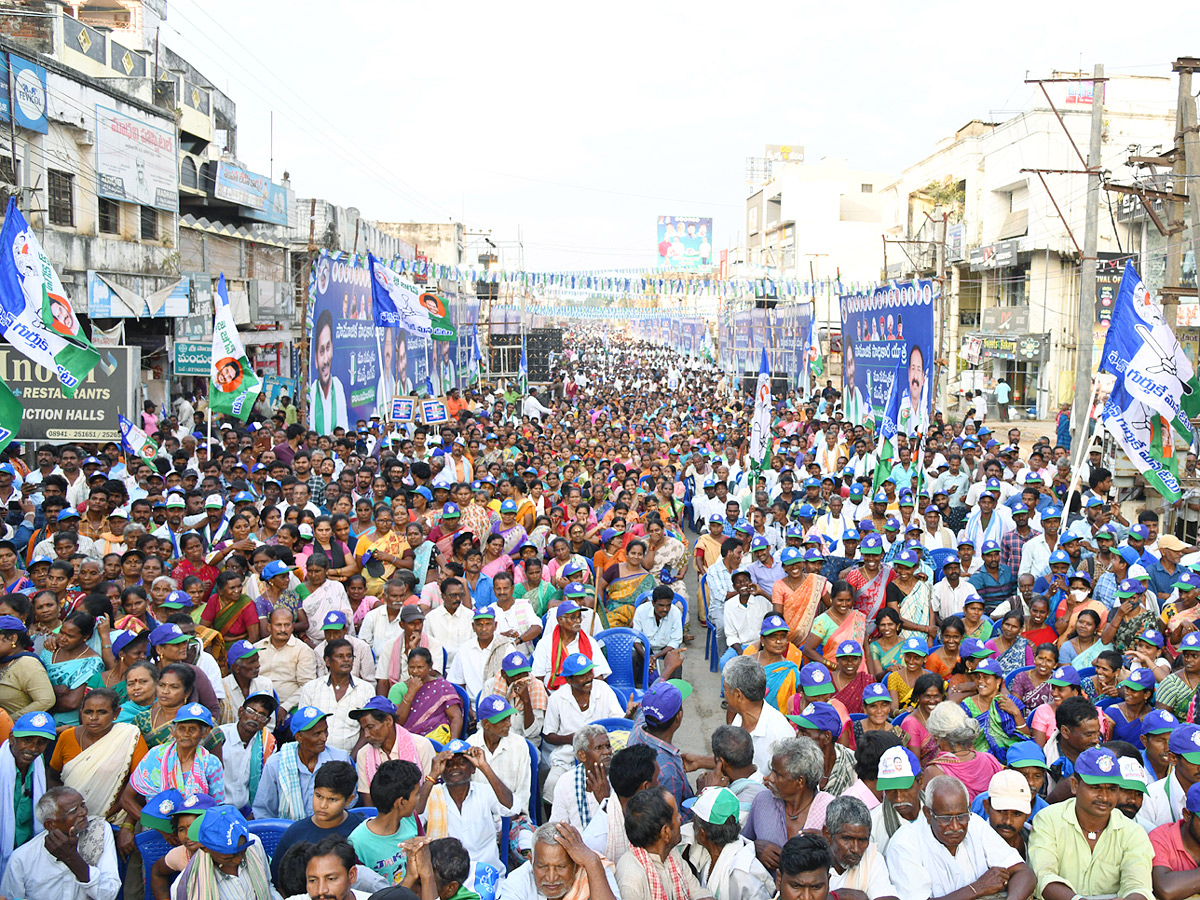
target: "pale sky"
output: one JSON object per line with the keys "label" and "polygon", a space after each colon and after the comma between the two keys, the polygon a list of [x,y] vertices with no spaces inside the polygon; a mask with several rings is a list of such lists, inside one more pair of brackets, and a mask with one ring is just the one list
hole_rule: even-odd
{"label": "pale sky", "polygon": [[358,208],[368,220],[461,221],[502,241],[524,240],[526,269],[538,271],[652,267],[658,214],[712,216],[715,248],[735,246],[743,220],[745,157],[761,155],[766,143],[801,144],[809,161],[842,156],[853,167],[898,173],[932,151],[936,142],[973,118],[1000,119],[1030,104],[1036,91],[1023,78],[1103,62],[1109,73],[1169,74],[1171,60],[1197,47],[1167,47],[1162,35],[1200,34],[1200,10],[1185,4],[1153,23],[1126,4],[1013,3],[654,3],[422,3],[290,0],[171,0],[163,39],[238,103],[239,158],[254,171],[269,172],[269,112],[274,109],[274,175],[289,170],[295,192]]}

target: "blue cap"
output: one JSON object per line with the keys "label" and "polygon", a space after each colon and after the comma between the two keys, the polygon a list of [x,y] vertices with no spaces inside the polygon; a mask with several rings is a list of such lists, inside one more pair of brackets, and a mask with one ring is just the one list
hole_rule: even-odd
{"label": "blue cap", "polygon": [[912,550],[907,549],[900,552],[893,561],[893,565],[901,565],[909,567],[915,567],[920,563],[917,554]]}
{"label": "blue cap", "polygon": [[1182,756],[1190,763],[1200,763],[1200,726],[1193,724],[1181,724],[1171,731],[1168,746],[1170,751]]}
{"label": "blue cap", "polygon": [[987,658],[980,661],[974,670],[976,674],[989,674],[1002,679],[1004,675],[1003,670],[998,660]]}
{"label": "blue cap", "polygon": [[961,659],[974,658],[983,659],[992,656],[994,651],[986,647],[982,641],[974,638],[964,638],[960,644],[959,655]]}
{"label": "blue cap", "polygon": [[943,571],[946,566],[952,564],[961,565],[961,561],[957,554],[955,553],[943,559],[942,564]]}
{"label": "blue cap", "polygon": [[239,811],[231,806],[218,806],[206,811],[189,827],[188,836],[210,851],[223,854],[233,854],[249,845],[250,841],[250,833],[244,818]]}
{"label": "blue cap", "polygon": [[854,640],[844,640],[836,647],[835,658],[861,656],[863,655],[863,649],[860,643]]}
{"label": "blue cap", "polygon": [[885,521],[885,530],[891,531],[900,529],[901,523],[898,518],[892,516],[888,516]]}
{"label": "blue cap", "polygon": [[[804,558],[806,562],[811,561],[823,561],[825,557],[823,553],[817,548],[813,547],[806,550],[804,554]],[[817,539],[819,542],[819,537]]]}
{"label": "blue cap", "polygon": [[865,687],[862,693],[862,701],[864,706],[872,703],[881,702],[890,702],[890,694],[886,687],[882,684],[877,682],[872,682]]}
{"label": "blue cap", "polygon": [[[1190,570],[1182,568],[1171,586],[1184,590],[1194,589],[1200,587],[1200,577]],[[1196,632],[1189,632],[1190,635]]]}
{"label": "blue cap", "polygon": [[1141,723],[1140,735],[1167,733],[1173,731],[1181,725],[1178,718],[1166,710],[1153,709],[1145,715]]}
{"label": "blue cap", "polygon": [[1156,629],[1148,628],[1134,637],[1134,640],[1139,640],[1151,644],[1157,648],[1161,649],[1164,645],[1164,638],[1162,633]]}
{"label": "blue cap", "polygon": [[860,497],[864,496],[865,492],[864,486],[860,483],[852,485],[849,492],[851,497]]}
{"label": "blue cap", "polygon": [[1132,548],[1127,546],[1122,546],[1115,549],[1128,566],[1131,566],[1138,563],[1142,555]]}
{"label": "blue cap", "polygon": [[1060,507],[1056,505],[1051,505],[1042,513],[1041,517],[1042,521],[1051,518],[1057,518],[1061,519],[1062,515],[1062,512]]}
{"label": "blue cap", "polygon": [[513,714],[517,711],[504,697],[497,695],[491,695],[480,700],[478,705],[477,718],[482,721],[496,722]]}
{"label": "blue cap", "polygon": [[647,690],[642,699],[642,710],[647,721],[654,726],[668,722],[678,714],[684,701],[692,692],[692,685],[678,679],[663,680],[659,679]]}
{"label": "blue cap", "polygon": [[780,615],[772,613],[764,617],[760,631],[761,635],[776,633],[781,631],[786,632],[791,631],[785,619]]}
{"label": "blue cap", "polygon": [[508,513],[516,514],[518,511],[518,506],[515,500],[508,498],[501,502],[499,510],[501,514]]}
{"label": "blue cap", "polygon": [[11,733],[12,737],[41,737],[53,742],[57,736],[55,720],[50,714],[40,711],[23,714],[15,722]]}
{"label": "blue cap", "polygon": [[202,813],[221,805],[215,798],[207,794],[198,793],[186,795],[181,795],[179,802],[171,815],[178,815]]}
{"label": "blue cap", "polygon": [[339,610],[331,610],[325,616],[320,627],[323,630],[335,630],[348,627],[349,623],[348,618],[344,612]]}
{"label": "blue cap", "polygon": [[734,531],[746,534],[749,534],[753,532],[753,528],[749,521],[740,518],[734,525]]}
{"label": "blue cap", "polygon": [[[582,607],[567,598],[555,608],[556,618],[560,618],[566,615],[582,612]],[[568,597],[572,595],[567,593],[568,590],[575,592],[581,589],[586,591],[583,585],[573,582],[568,584],[564,590],[564,594]]]}
{"label": "blue cap", "polygon": [[751,545],[751,552],[755,552],[759,550],[770,550],[770,543],[765,536],[760,535],[756,535],[752,538]]}
{"label": "blue cap", "polygon": [[255,502],[256,499],[253,494],[248,491],[239,491],[234,495],[233,500],[235,503],[242,502]]}
{"label": "blue cap", "polygon": [[288,574],[290,571],[289,567],[281,560],[273,560],[264,566],[261,577],[265,581],[284,574]]}
{"label": "blue cap", "polygon": [[804,487],[820,487],[820,481],[816,478],[810,476],[803,481]]}
{"label": "blue cap", "polygon": [[833,694],[836,689],[830,671],[822,662],[809,662],[800,671],[800,684],[804,694],[809,696],[816,695]]}
{"label": "blue cap", "polygon": [[992,552],[1000,552],[1000,546],[995,540],[985,540],[980,550],[981,554],[986,554]]}
{"label": "blue cap", "polygon": [[959,539],[956,545],[956,549],[966,546],[970,546],[973,550],[976,547],[973,540],[964,537]]}
{"label": "blue cap", "polygon": [[964,607],[973,603],[984,604],[983,599],[976,593],[972,592],[965,596],[962,601]]}
{"label": "blue cap", "polygon": [[841,539],[843,542],[850,541],[857,541],[861,538],[859,533],[856,529],[850,528],[844,531]]}
{"label": "blue cap", "polygon": [[866,536],[861,542],[859,548],[860,552],[864,554],[873,553],[883,553],[883,540],[878,534],[872,533]]}
{"label": "blue cap", "polygon": [[448,502],[443,505],[442,512],[442,517],[445,518],[449,517],[452,518],[461,516],[461,511],[458,505],[452,502]]}
{"label": "blue cap", "polygon": [[191,722],[197,722],[212,727],[212,717],[210,712],[204,705],[197,703],[189,703],[181,707],[174,718],[174,723]]}
{"label": "blue cap", "polygon": [[1126,677],[1119,682],[1118,686],[1125,687],[1140,691],[1154,691],[1156,684],[1156,680],[1153,671],[1147,667],[1143,667],[1130,671]]}
{"label": "blue cap", "polygon": [[501,670],[505,673],[511,675],[531,671],[531,658],[517,650],[504,655],[501,665]]}
{"label": "blue cap", "polygon": [[1060,549],[1057,549],[1049,555],[1048,564],[1070,564],[1071,561],[1069,556],[1065,552]]}
{"label": "blue cap", "polygon": [[244,640],[238,640],[233,643],[227,652],[227,662],[230,667],[234,663],[247,657],[256,655],[258,651],[252,644]]}
{"label": "blue cap", "polygon": [[413,493],[420,495],[428,502],[433,502],[433,497],[432,493],[427,487],[423,486],[417,486],[413,491]]}
{"label": "blue cap", "polygon": [[924,638],[916,636],[912,636],[904,640],[901,654],[915,654],[924,657],[928,655],[928,647]]}
{"label": "blue cap", "polygon": [[1048,680],[1051,685],[1081,687],[1081,679],[1078,673],[1074,667],[1070,665],[1063,665],[1054,670],[1051,676]]}
{"label": "blue cap", "polygon": [[326,718],[330,715],[313,706],[305,706],[298,709],[292,715],[290,719],[290,729],[293,734],[307,730]]}
{"label": "blue cap", "polygon": [[588,672],[592,670],[594,666],[593,660],[581,653],[574,653],[567,656],[562,665],[561,673],[564,678],[568,678],[580,675]]}
{"label": "blue cap", "polygon": [[485,605],[477,608],[473,615],[473,620],[488,619],[496,619],[496,612],[491,606]]}
{"label": "blue cap", "polygon": [[1029,740],[1024,740],[1010,746],[1006,754],[1006,763],[1009,768],[1028,767],[1049,768],[1043,749],[1036,742]]}
{"label": "blue cap", "polygon": [[1190,632],[1183,636],[1179,646],[1180,652],[1186,651],[1195,652],[1200,651],[1200,632]]}
{"label": "blue cap", "polygon": [[75,509],[71,507],[64,507],[59,513],[57,517],[58,521],[75,518],[79,518],[79,512]]}
{"label": "blue cap", "polygon": [[0,632],[26,632],[27,630],[23,621],[15,616],[7,615],[0,615]]}
{"label": "blue cap", "polygon": [[164,600],[162,606],[169,609],[183,609],[190,608],[194,605],[191,597],[186,591],[178,590],[170,592]]}
{"label": "blue cap", "polygon": [[873,503],[889,503],[887,494],[883,490],[879,490],[873,495],[872,500]]}
{"label": "blue cap", "polygon": [[1149,530],[1145,525],[1137,524],[1129,529],[1127,533],[1127,538],[1132,539],[1136,539],[1144,541],[1149,539]]}
{"label": "blue cap", "polygon": [[1029,514],[1029,507],[1023,502],[1017,502],[1011,507],[1011,515],[1024,514]]}
{"label": "blue cap", "polygon": [[1101,747],[1092,747],[1080,753],[1076,760],[1074,774],[1084,782],[1090,784],[1119,784],[1122,780],[1119,760],[1111,750]]}
{"label": "blue cap", "polygon": [[1059,541],[1061,546],[1067,543],[1079,542],[1081,539],[1079,535],[1071,532],[1060,535]]}
{"label": "blue cap", "polygon": [[816,510],[809,504],[805,503],[800,505],[797,515],[801,518],[815,518],[816,514]]}
{"label": "blue cap", "polygon": [[377,712],[389,716],[394,714],[397,707],[389,700],[385,697],[379,696],[374,696],[364,703],[362,707],[352,710],[348,713],[349,717],[356,720],[367,714]]}
{"label": "blue cap", "polygon": [[724,525],[726,519],[722,514],[714,513],[709,516],[708,521],[709,525],[713,524]]}
{"label": "blue cap", "polygon": [[[150,646],[159,646],[165,644],[172,644],[181,643],[190,639],[184,634],[178,625],[173,623],[160,625],[151,631],[149,638]],[[0,617],[0,630],[4,630],[2,626],[2,617]]]}
{"label": "blue cap", "polygon": [[793,564],[804,562],[804,553],[801,549],[794,547],[785,547],[782,552],[780,562],[782,566],[787,566]]}
{"label": "blue cap", "polygon": [[819,701],[810,703],[804,708],[799,715],[789,715],[788,718],[802,730],[826,731],[831,733],[835,739],[841,736],[842,726],[841,718],[837,711],[831,704]]}

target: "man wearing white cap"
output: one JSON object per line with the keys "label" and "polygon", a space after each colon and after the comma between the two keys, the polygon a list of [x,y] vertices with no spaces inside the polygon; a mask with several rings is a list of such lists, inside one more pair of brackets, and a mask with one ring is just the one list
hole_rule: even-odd
{"label": "man wearing white cap", "polygon": [[994,774],[990,781],[984,805],[987,821],[1006,843],[1018,852],[1024,860],[1027,856],[1025,825],[1029,820],[1032,809],[1032,797],[1028,782],[1024,775],[1012,769],[1004,769]]}

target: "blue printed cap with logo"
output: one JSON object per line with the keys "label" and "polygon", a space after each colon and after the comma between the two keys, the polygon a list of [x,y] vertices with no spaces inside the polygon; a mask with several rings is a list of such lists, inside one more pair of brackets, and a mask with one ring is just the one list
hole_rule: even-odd
{"label": "blue printed cap with logo", "polygon": [[1048,680],[1051,685],[1055,685],[1061,687],[1068,686],[1081,687],[1081,679],[1076,669],[1068,664],[1055,669]]}
{"label": "blue printed cap with logo", "polygon": [[1000,552],[1000,546],[995,540],[985,540],[981,548],[981,554],[985,555],[992,552]]}
{"label": "blue printed cap with logo", "polygon": [[810,696],[833,694],[836,689],[829,669],[821,662],[809,662],[800,671],[800,684],[805,695]]}
{"label": "blue printed cap with logo", "polygon": [[860,538],[860,534],[856,529],[850,528],[844,531],[841,538],[844,543],[850,541],[857,542]]}
{"label": "blue printed cap with logo", "polygon": [[1060,549],[1057,549],[1049,555],[1048,564],[1052,565],[1057,564],[1065,564],[1070,565],[1071,561],[1069,556],[1065,552]]}
{"label": "blue printed cap with logo", "polygon": [[691,685],[679,679],[656,681],[643,696],[642,709],[646,720],[652,725],[662,725],[674,718],[680,712],[684,700],[691,695],[693,689]]}
{"label": "blue printed cap with logo", "polygon": [[567,656],[562,665],[562,676],[565,678],[575,677],[586,673],[592,670],[594,666],[593,660],[581,653],[574,653]]}
{"label": "blue printed cap with logo", "polygon": [[1200,725],[1190,724],[1181,724],[1171,731],[1168,746],[1170,751],[1183,757],[1187,762],[1195,764],[1200,762]]}
{"label": "blue printed cap with logo", "polygon": [[811,547],[805,551],[804,558],[806,562],[821,562],[826,558],[819,547]]}
{"label": "blue printed cap with logo", "polygon": [[754,531],[752,525],[746,519],[739,519],[737,523],[734,526],[734,531],[743,534],[750,534]]}
{"label": "blue printed cap with logo", "polygon": [[457,518],[461,516],[461,511],[458,505],[453,502],[448,502],[443,505],[442,512],[442,518]]}
{"label": "blue printed cap with logo", "polygon": [[1172,732],[1181,725],[1178,718],[1168,711],[1155,709],[1149,712],[1142,720],[1140,734],[1143,736],[1149,734],[1159,734]]}
{"label": "blue printed cap with logo", "polygon": [[922,637],[913,636],[904,640],[901,654],[912,654],[924,657],[928,655],[929,651],[926,641]]}
{"label": "blue printed cap with logo", "polygon": [[919,559],[917,553],[909,548],[900,552],[893,561],[893,565],[899,565],[911,568],[916,567],[919,563]]}
{"label": "blue printed cap with logo", "polygon": [[985,605],[983,600],[977,593],[970,593],[963,599],[962,603],[964,608],[969,605],[974,604]]}
{"label": "blue printed cap with logo", "polygon": [[515,500],[510,498],[504,500],[500,505],[500,513],[503,514],[509,513],[516,514],[518,511],[518,506]]}
{"label": "blue printed cap with logo", "polygon": [[804,551],[795,547],[786,547],[782,552],[780,561],[782,566],[786,566],[804,562]]}
{"label": "blue printed cap with logo", "polygon": [[571,560],[562,567],[560,574],[569,580],[573,581],[577,581],[579,576],[583,575],[590,570],[586,563],[575,560]]}
{"label": "blue printed cap with logo", "polygon": [[1184,636],[1180,642],[1180,652],[1200,652],[1200,632],[1190,632]]}
{"label": "blue printed cap with logo", "polygon": [[1082,781],[1089,784],[1119,784],[1121,780],[1121,772],[1119,760],[1111,750],[1101,747],[1092,747],[1079,754],[1075,763],[1075,775]]}
{"label": "blue printed cap with logo", "polygon": [[859,642],[854,640],[846,640],[837,645],[835,656],[836,658],[849,657],[861,657],[863,654],[863,648]]}
{"label": "blue printed cap with logo", "polygon": [[[864,486],[861,484],[854,484],[850,490],[850,498],[860,498],[864,496],[865,492]],[[886,493],[885,496],[884,494],[885,500],[886,503]]]}
{"label": "blue printed cap with logo", "polygon": [[293,734],[310,729],[329,716],[328,714],[313,706],[306,706],[298,709],[292,715],[290,721],[290,729]]}
{"label": "blue printed cap with logo", "polygon": [[1156,629],[1149,628],[1136,635],[1134,639],[1148,643],[1159,649],[1163,648],[1165,642],[1163,634]]}
{"label": "blue printed cap with logo", "polygon": [[722,514],[714,513],[709,516],[708,521],[710,525],[724,525],[726,518]]}
{"label": "blue printed cap with logo", "polygon": [[1145,525],[1139,524],[1130,528],[1127,534],[1127,539],[1132,540],[1145,541],[1149,539],[1149,530]]}
{"label": "blue printed cap with logo", "polygon": [[955,552],[943,559],[942,564],[943,571],[948,564],[961,565],[961,560]]}
{"label": "blue printed cap with logo", "polygon": [[819,731],[828,731],[836,738],[840,737],[842,729],[842,721],[836,709],[829,703],[818,701],[805,706],[799,715],[790,715],[786,717],[802,730]]}
{"label": "blue printed cap with logo", "polygon": [[882,554],[883,550],[883,540],[881,536],[872,532],[866,536],[860,544],[859,550],[863,554],[868,554],[877,553]]}
{"label": "blue printed cap with logo", "polygon": [[1006,759],[1006,763],[1009,768],[1036,767],[1044,769],[1049,769],[1043,749],[1035,741],[1025,740],[1017,743],[1008,748]]}
{"label": "blue printed cap with logo", "polygon": [[338,630],[348,627],[349,623],[348,618],[344,612],[339,610],[331,610],[325,616],[320,627],[323,630]]}
{"label": "blue printed cap with logo", "polygon": [[865,687],[862,694],[862,701],[864,706],[878,702],[890,702],[890,693],[884,685],[877,682],[873,682]]}
{"label": "blue printed cap with logo", "polygon": [[150,828],[166,833],[172,833],[171,817],[175,815],[181,814],[184,797],[178,790],[171,788],[154,795],[147,800],[141,816],[141,824],[146,828]]}
{"label": "blue printed cap with logo", "polygon": [[[1200,577],[1190,570],[1184,569],[1180,569],[1172,587],[1182,590],[1191,590],[1200,587]],[[1189,635],[1197,633],[1189,632]]]}
{"label": "blue printed cap with logo", "polygon": [[788,632],[790,629],[785,619],[780,615],[772,613],[764,617],[761,627],[760,634],[764,635],[781,632]]}
{"label": "blue printed cap with logo", "polygon": [[518,651],[514,651],[505,655],[501,663],[501,670],[508,675],[513,675],[531,671],[531,661],[530,657]]}
{"label": "blue printed cap with logo", "polygon": [[238,640],[233,643],[227,652],[227,663],[231,666],[236,662],[249,657],[257,655],[258,651],[252,644],[244,640]]}
{"label": "blue printed cap with logo", "polygon": [[960,644],[959,655],[961,659],[975,658],[982,659],[989,657],[995,652],[986,647],[983,642],[975,638],[964,638]]}
{"label": "blue printed cap with logo", "polygon": [[885,491],[881,490],[875,492],[872,498],[872,503],[889,503],[889,498]]}
{"label": "blue printed cap with logo", "polygon": [[1128,688],[1139,691],[1154,691],[1156,684],[1156,680],[1153,671],[1146,667],[1142,667],[1129,672],[1127,676],[1118,683],[1118,686]]}
{"label": "blue printed cap with logo", "polygon": [[976,674],[988,674],[1001,679],[1004,675],[1003,670],[998,660],[990,658],[981,659],[974,670]]}
{"label": "blue printed cap with logo", "polygon": [[173,721],[177,724],[185,722],[195,722],[212,727],[212,718],[211,713],[204,705],[197,703],[190,703],[181,707],[176,714]]}
{"label": "blue printed cap with logo", "polygon": [[760,550],[770,550],[770,543],[765,536],[757,535],[751,540],[751,551],[756,552]]}
{"label": "blue printed cap with logo", "polygon": [[149,641],[150,645],[155,647],[166,644],[174,644],[186,642],[190,639],[180,628],[177,624],[170,623],[157,626],[150,634]]}
{"label": "blue printed cap with logo", "polygon": [[234,854],[248,846],[250,842],[250,833],[245,819],[238,810],[230,806],[218,806],[206,811],[188,827],[188,837],[211,852],[222,854]]}
{"label": "blue printed cap with logo", "polygon": [[115,656],[119,655],[127,647],[131,644],[140,639],[146,639],[147,634],[124,630],[113,631],[112,646],[112,651]]}
{"label": "blue printed cap with logo", "polygon": [[1091,587],[1091,578],[1086,571],[1080,570],[1072,572],[1068,576],[1068,583],[1081,582],[1087,587]]}
{"label": "blue printed cap with logo", "polygon": [[485,605],[476,609],[473,615],[473,621],[487,619],[496,619],[496,613],[493,607]]}
{"label": "blue printed cap with logo", "polygon": [[398,707],[385,697],[379,696],[374,696],[364,703],[362,707],[350,711],[348,714],[351,719],[357,720],[368,714],[378,713],[389,717],[393,715]]}
{"label": "blue printed cap with logo", "polygon": [[478,705],[477,718],[481,721],[486,721],[494,723],[514,714],[516,710],[504,697],[497,695],[491,695],[480,700]]}
{"label": "blue printed cap with logo", "polygon": [[1055,505],[1051,505],[1043,512],[1041,517],[1042,521],[1053,518],[1054,519],[1061,519],[1062,515],[1061,508]]}
{"label": "blue printed cap with logo", "polygon": [[193,607],[193,602],[191,597],[186,591],[180,590],[170,591],[161,606],[170,609],[184,609]]}
{"label": "blue printed cap with logo", "polygon": [[51,741],[56,740],[56,726],[54,718],[46,712],[38,711],[25,714],[19,717],[14,724],[11,734],[15,737],[41,737]]}
{"label": "blue printed cap with logo", "polygon": [[901,528],[901,523],[898,518],[890,516],[885,521],[885,530],[890,531],[897,531]]}
{"label": "blue printed cap with logo", "polygon": [[281,575],[291,573],[289,567],[281,560],[273,560],[264,567],[262,573],[262,580],[267,581]]}
{"label": "blue printed cap with logo", "polygon": [[1019,514],[1029,514],[1029,507],[1023,502],[1016,502],[1011,508],[1011,514],[1015,516]]}

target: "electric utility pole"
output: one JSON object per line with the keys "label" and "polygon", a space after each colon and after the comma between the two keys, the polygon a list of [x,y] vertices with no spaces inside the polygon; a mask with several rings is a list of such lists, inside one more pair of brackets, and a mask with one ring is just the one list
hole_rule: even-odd
{"label": "electric utility pole", "polygon": [[1091,384],[1092,368],[1092,344],[1096,314],[1096,271],[1100,194],[1102,187],[1102,167],[1101,163],[1104,89],[1105,85],[1103,64],[1097,64],[1094,69],[1090,140],[1087,162],[1088,182],[1084,239],[1081,257],[1081,273],[1077,335],[1076,393],[1073,414],[1073,431],[1078,441],[1084,442],[1088,433],[1089,400],[1090,392],[1082,387]]}

